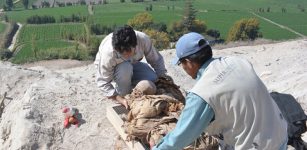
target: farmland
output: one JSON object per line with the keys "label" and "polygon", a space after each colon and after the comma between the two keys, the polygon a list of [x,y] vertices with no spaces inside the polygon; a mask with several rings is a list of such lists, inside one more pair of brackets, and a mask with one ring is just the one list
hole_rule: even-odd
{"label": "farmland", "polygon": [[[71,35],[76,37],[80,35],[80,36],[87,35],[84,24],[54,24],[52,25],[27,25],[23,27],[19,34],[17,48],[19,51],[13,59],[13,63],[20,63],[30,61],[40,60],[44,59],[61,58],[73,58],[75,50],[79,50],[82,54],[84,58],[88,59],[85,50],[85,48],[80,45],[76,48],[78,42],[66,40],[65,37],[67,35]],[[34,47],[37,51],[37,56],[35,56]]]}
{"label": "farmland", "polygon": [[[209,28],[214,29],[218,29],[221,33],[222,38],[225,38],[228,32],[229,28],[233,25],[235,21],[245,18],[257,17],[250,12],[258,10],[256,9],[262,8],[267,10],[270,6],[270,12],[258,13],[258,14],[282,25],[287,26],[300,33],[307,35],[306,19],[301,18],[307,18],[307,12],[300,12],[297,7],[299,4],[307,7],[307,3],[304,1],[297,1],[297,3],[286,3],[286,1],[280,3],[276,1],[261,2],[255,1],[244,1],[234,0],[230,2],[225,0],[219,1],[212,1],[214,0],[205,1],[197,0],[193,3],[197,11],[198,9],[197,18],[206,22]],[[184,5],[184,1],[160,1],[151,3],[150,2],[137,4],[131,3],[113,3],[106,5],[98,5],[94,7],[94,11],[93,20],[97,23],[108,25],[119,24],[124,24],[136,14],[145,10],[145,7],[151,4],[153,5],[153,9],[150,13],[153,17],[155,22],[164,22],[170,27],[171,23],[182,18]],[[299,37],[287,30],[281,28],[262,19],[258,18],[261,23],[260,28],[264,38],[275,40],[282,40],[295,38]],[[281,13],[281,8],[288,8],[286,13]]]}
{"label": "farmland", "polygon": [[[19,59],[27,60],[25,59],[33,56],[33,48],[31,48],[33,38],[37,39],[37,48],[49,50],[62,49],[70,52],[76,44],[86,45],[86,43],[74,40],[68,41],[63,36],[65,27],[65,33],[73,33],[74,36],[98,36],[96,35],[89,35],[85,28],[89,23],[109,26],[125,24],[137,14],[145,11],[148,6],[152,6],[152,10],[147,12],[153,16],[154,22],[159,23],[161,22],[166,24],[169,30],[173,22],[182,19],[184,13],[185,1],[181,0],[173,1],[161,0],[154,1],[148,0],[144,2],[133,3],[129,0],[121,4],[118,0],[107,0],[107,4],[93,5],[93,14],[89,13],[87,5],[78,5],[62,7],[46,8],[42,8],[25,10],[20,3],[11,11],[6,12],[9,21],[19,22],[25,25],[27,18],[36,15],[45,15],[52,16],[56,19],[56,23],[45,25],[26,25],[20,33],[17,44],[18,52],[16,50],[15,59],[17,63]],[[225,39],[230,29],[236,21],[245,18],[257,18],[260,23],[260,31],[265,39],[278,40],[284,40],[298,38],[303,35],[307,37],[307,19],[307,13],[304,8],[307,8],[307,1],[303,0],[218,0],[193,0],[194,9],[197,10],[196,18],[205,22],[208,29],[215,29],[219,31],[222,39]],[[87,18],[87,22],[82,22],[78,24],[64,23],[60,23],[60,16],[70,16],[73,14],[78,14]],[[4,27],[0,23],[0,32]],[[83,50],[87,48],[83,46]],[[280,27],[283,26],[288,28]]]}
{"label": "farmland", "polygon": [[0,24],[0,33],[1,35],[4,31],[6,27],[5,24],[1,23]]}
{"label": "farmland", "polygon": [[56,24],[36,25],[26,25],[21,31],[18,40],[21,44],[29,42],[31,42],[32,39],[35,38],[39,41],[54,40],[60,40],[64,38],[62,37],[64,33],[67,34],[82,35],[86,34],[85,28],[84,24],[76,23],[77,24],[70,23],[72,24]]}
{"label": "farmland", "polygon": [[[301,18],[307,18],[307,12],[299,12],[298,5],[307,7],[307,2],[302,0],[290,1],[292,2],[287,4],[288,0],[279,1],[275,0],[265,1],[254,1],[250,0],[246,1],[238,0],[219,0],[221,1],[208,0],[204,1],[200,0],[194,0],[194,6],[198,12],[196,17],[206,22],[209,28],[220,30],[222,38],[225,38],[229,29],[233,24],[236,21],[243,18],[257,17],[252,14],[251,11],[257,11],[260,7],[266,10],[270,7],[270,12],[258,13],[258,15],[265,17],[275,22],[289,27],[296,31],[306,35],[307,29],[307,20]],[[13,11],[7,13],[9,19],[19,22],[24,23],[27,18],[36,14],[53,16],[58,20],[61,15],[66,16],[73,14],[79,14],[83,16],[88,16],[92,21],[96,23],[110,26],[115,24],[120,25],[124,24],[136,14],[145,11],[145,8],[151,4],[153,6],[153,10],[149,12],[153,17],[155,22],[164,22],[170,27],[171,23],[182,18],[184,5],[184,1],[161,1],[153,2],[149,1],[142,3],[130,3],[132,2],[119,3],[119,1],[111,0],[107,5],[94,5],[94,14],[89,16],[87,9],[87,6],[73,6],[61,8],[46,8],[33,10]],[[296,38],[298,36],[284,29],[282,29],[273,24],[268,23],[260,18],[258,18],[261,22],[260,27],[264,37],[265,38],[276,40]],[[282,13],[281,8],[287,8],[287,13]]]}
{"label": "farmland", "polygon": [[7,17],[8,15],[9,20],[22,23],[26,23],[26,19],[30,17],[30,16],[39,15],[41,16],[46,15],[54,16],[57,19],[55,20],[59,20],[60,16],[69,16],[73,14],[79,14],[85,16],[87,16],[88,15],[87,6],[75,6],[73,7],[60,7],[50,8],[46,8],[31,10],[13,11],[11,11],[7,12]]}
{"label": "farmland", "polygon": [[[297,13],[288,13],[284,14],[278,13],[268,13],[261,15],[263,16],[270,19],[271,20],[273,20],[278,23],[286,26],[291,28],[296,31],[305,35],[307,35],[307,14]],[[288,19],[285,19],[286,18]]]}

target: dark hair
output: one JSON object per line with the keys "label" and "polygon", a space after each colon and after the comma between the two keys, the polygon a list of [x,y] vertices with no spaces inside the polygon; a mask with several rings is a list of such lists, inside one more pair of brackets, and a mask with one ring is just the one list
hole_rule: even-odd
{"label": "dark hair", "polygon": [[[178,60],[181,62],[185,60],[186,59],[187,59],[198,64],[202,65],[208,60],[212,58],[212,49],[210,45],[208,45],[204,47],[197,52],[190,55],[182,58]],[[198,44],[200,47],[205,44],[206,44],[206,42],[203,38],[202,40],[200,40]]]}
{"label": "dark hair", "polygon": [[131,26],[125,25],[122,27],[117,28],[113,33],[112,42],[112,44],[113,48],[120,53],[123,53],[125,51],[130,52],[132,47],[133,48],[136,47],[137,43],[137,40],[135,32]]}

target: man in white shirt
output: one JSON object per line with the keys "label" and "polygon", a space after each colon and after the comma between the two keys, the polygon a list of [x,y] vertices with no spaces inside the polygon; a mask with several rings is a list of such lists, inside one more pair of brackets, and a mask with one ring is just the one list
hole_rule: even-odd
{"label": "man in white shirt", "polygon": [[[133,28],[127,25],[119,28],[105,37],[100,44],[98,52],[94,63],[97,70],[96,79],[98,86],[103,92],[104,96],[117,101],[123,105],[128,109],[127,101],[122,97],[125,95],[130,93],[134,84],[135,86],[139,81],[144,80],[149,80],[154,82],[157,78],[161,76],[165,76],[167,71],[165,67],[163,58],[159,52],[155,48],[152,44],[151,39],[144,33],[137,31],[133,30]],[[150,65],[140,62],[145,55],[146,60]],[[113,80],[115,83],[115,88],[111,83]]]}

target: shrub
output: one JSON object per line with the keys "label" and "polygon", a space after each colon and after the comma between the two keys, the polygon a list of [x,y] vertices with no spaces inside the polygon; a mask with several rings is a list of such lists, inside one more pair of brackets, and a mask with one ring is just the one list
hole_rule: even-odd
{"label": "shrub", "polygon": [[230,42],[228,41],[246,40],[254,40],[259,37],[262,37],[262,35],[259,30],[260,30],[259,26],[259,22],[258,20],[254,18],[249,18],[251,19],[242,19],[236,22],[235,23],[231,28],[228,34],[227,41]]}
{"label": "shrub", "polygon": [[150,27],[153,23],[153,19],[152,15],[151,15],[147,12],[142,12],[144,13],[140,13],[136,15],[135,15],[133,19],[128,20],[128,25],[129,25],[138,30],[142,30],[141,31]]}
{"label": "shrub", "polygon": [[48,15],[42,16],[35,15],[33,16],[32,16],[28,18],[27,19],[27,23],[30,24],[42,24],[51,23],[55,23],[56,21],[54,17],[52,16],[46,16]]}
{"label": "shrub", "polygon": [[150,36],[154,46],[158,49],[160,50],[163,49],[169,48],[170,38],[169,40],[168,34],[164,32],[160,32],[152,29],[147,29],[143,31],[148,35],[149,36]]}
{"label": "shrub", "polygon": [[7,60],[13,56],[13,52],[9,51],[11,50],[4,49],[2,50],[0,50],[0,59],[3,60]]}
{"label": "shrub", "polygon": [[180,37],[184,34],[188,32],[187,28],[185,28],[185,27],[182,22],[183,21],[175,21],[177,22],[173,22],[171,25],[170,33],[171,37],[170,35],[170,39],[172,42],[176,42],[179,38]]}
{"label": "shrub", "polygon": [[215,38],[215,40],[219,38],[220,38],[220,32],[218,30],[214,29],[211,29],[207,31],[207,35],[211,36],[211,37]]}

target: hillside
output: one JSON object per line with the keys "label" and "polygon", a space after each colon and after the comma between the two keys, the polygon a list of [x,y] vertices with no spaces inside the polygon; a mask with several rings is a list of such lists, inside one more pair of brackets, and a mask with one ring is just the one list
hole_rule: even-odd
{"label": "hillside", "polygon": [[[24,66],[15,65],[8,62],[0,62],[0,99],[6,91],[8,97],[4,102],[4,110],[0,122],[0,150],[31,149],[86,149],[90,150],[99,149],[114,149],[114,145],[118,143],[116,131],[108,121],[106,117],[106,107],[115,104],[102,96],[95,83],[95,69],[93,64],[75,61],[59,60],[55,60],[23,65]],[[270,91],[292,94],[302,106],[306,114],[307,112],[307,50],[307,39],[291,41],[279,43],[250,46],[245,46],[229,48],[220,50],[214,50],[214,56],[220,56],[233,55],[246,58],[253,64],[256,71]],[[193,86],[192,79],[184,73],[181,68],[170,64],[171,58],[174,54],[174,50],[167,50],[161,52],[165,59],[169,74],[173,77],[175,82],[183,88],[187,90]],[[77,108],[82,116],[81,125],[77,129],[73,126],[67,129],[63,129],[63,119],[62,108],[66,106],[71,106]]]}

